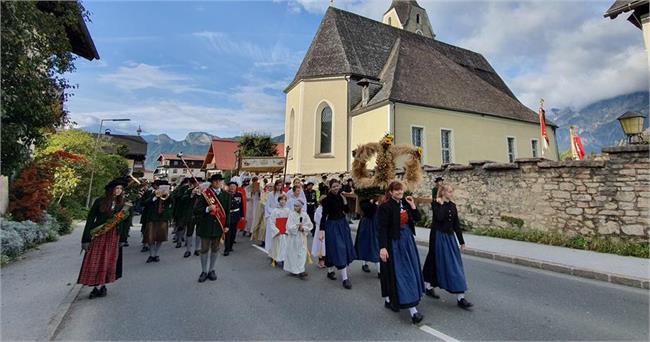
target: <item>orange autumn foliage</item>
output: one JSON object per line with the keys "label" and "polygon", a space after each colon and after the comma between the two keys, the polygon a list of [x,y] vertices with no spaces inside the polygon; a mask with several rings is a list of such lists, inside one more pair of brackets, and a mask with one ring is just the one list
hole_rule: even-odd
{"label": "orange autumn foliage", "polygon": [[39,222],[43,219],[44,211],[49,207],[52,202],[52,188],[54,180],[54,170],[66,161],[85,161],[84,157],[63,150],[59,150],[32,162],[22,169],[18,177],[11,185],[9,195],[9,202],[8,212],[12,215],[14,220],[19,221],[30,220],[34,222]]}

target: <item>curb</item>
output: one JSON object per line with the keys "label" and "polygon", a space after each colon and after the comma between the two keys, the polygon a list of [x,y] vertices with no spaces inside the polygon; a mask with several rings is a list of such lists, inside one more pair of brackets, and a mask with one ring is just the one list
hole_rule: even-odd
{"label": "curb", "polygon": [[[644,289],[650,289],[650,282],[649,280],[632,277],[618,274],[596,271],[588,269],[527,258],[497,253],[470,248],[466,248],[463,254],[503,262],[565,274],[583,278],[602,281],[610,283]],[[417,245],[428,247],[428,242],[420,241],[416,241]]]}
{"label": "curb", "polygon": [[[497,261],[509,263],[559,273],[570,275],[583,278],[607,282],[614,284],[650,290],[650,280],[633,277],[612,273],[603,272],[561,264],[534,259],[508,255],[471,248],[466,248],[463,254],[481,258],[491,259]],[[418,241],[416,238],[416,244],[428,248],[430,244],[426,241]],[[350,228],[356,233],[357,229]]]}
{"label": "curb", "polygon": [[57,308],[56,313],[52,317],[48,323],[47,330],[47,340],[49,341],[53,340],[60,327],[63,320],[69,311],[72,304],[76,299],[80,292],[83,286],[79,284],[75,284]]}

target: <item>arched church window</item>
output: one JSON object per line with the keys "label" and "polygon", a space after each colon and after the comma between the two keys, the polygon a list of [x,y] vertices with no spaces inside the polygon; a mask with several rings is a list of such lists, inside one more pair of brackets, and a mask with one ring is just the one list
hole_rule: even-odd
{"label": "arched church window", "polygon": [[327,106],[322,109],[320,116],[320,153],[323,154],[327,153],[331,153],[332,139],[332,112],[331,107]]}
{"label": "arched church window", "polygon": [[416,23],[419,24],[420,24],[420,14],[416,14]]}

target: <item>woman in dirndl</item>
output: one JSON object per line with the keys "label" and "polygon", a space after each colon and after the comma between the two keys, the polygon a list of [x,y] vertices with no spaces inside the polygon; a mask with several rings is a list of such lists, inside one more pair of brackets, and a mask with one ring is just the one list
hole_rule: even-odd
{"label": "woman in dirndl", "polygon": [[104,297],[107,293],[106,285],[122,277],[122,243],[126,243],[128,224],[128,220],[122,220],[115,228],[93,238],[91,234],[91,230],[107,223],[122,211],[125,203],[124,190],[128,183],[125,179],[115,179],[105,186],[105,195],[95,200],[88,214],[82,237],[82,249],[86,251],[81,267],[77,283],[86,286],[94,286],[88,298]]}
{"label": "woman in dirndl", "polygon": [[347,201],[341,193],[341,182],[335,179],[330,182],[330,190],[326,197],[322,203],[322,216],[319,228],[325,232],[326,264],[328,268],[327,277],[332,280],[337,280],[334,270],[334,267],[340,271],[343,280],[342,284],[345,289],[351,289],[351,283],[348,277],[347,268],[356,258],[356,255],[352,241],[350,228],[347,220],[345,214],[348,210],[348,206]]}
{"label": "woman in dirndl", "polygon": [[437,196],[432,205],[433,215],[432,233],[436,232],[434,246],[430,249],[428,258],[434,261],[433,267],[425,267],[424,272],[429,273],[426,277],[429,279],[434,279],[439,288],[443,289],[450,293],[457,295],[457,305],[463,309],[468,309],[474,305],[465,299],[465,293],[467,290],[467,286],[461,254],[465,250],[465,245],[459,219],[456,204],[452,202],[453,196],[453,189],[451,185],[447,184],[440,184],[438,188]]}
{"label": "woman in dirndl", "polygon": [[388,188],[383,202],[378,209],[380,256],[381,261],[380,266],[381,291],[385,301],[385,307],[397,312],[401,309],[409,309],[413,325],[422,321],[423,315],[417,311],[416,307],[419,303],[425,291],[419,256],[414,237],[415,233],[415,222],[421,219],[421,215],[417,209],[414,200],[411,196],[404,197],[404,191],[402,183],[398,181],[393,181]]}
{"label": "woman in dirndl", "polygon": [[374,199],[365,199],[360,202],[360,206],[362,213],[362,217],[359,223],[355,243],[355,247],[357,255],[357,259],[363,261],[362,268],[363,272],[369,273],[370,271],[368,264],[370,262],[376,265],[376,269],[378,273],[380,268],[379,261],[379,243],[377,229],[377,218],[376,214],[377,210],[377,204]]}

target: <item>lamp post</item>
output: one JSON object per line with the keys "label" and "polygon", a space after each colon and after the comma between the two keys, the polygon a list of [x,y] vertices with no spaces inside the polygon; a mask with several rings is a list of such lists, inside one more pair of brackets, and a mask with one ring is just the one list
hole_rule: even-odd
{"label": "lamp post", "polygon": [[[103,124],[103,122],[107,121],[120,122],[126,121],[130,121],[130,119],[101,119],[99,128],[93,151],[93,152],[96,158],[96,152],[99,141],[100,138],[102,134],[101,135]],[[94,178],[94,175],[95,169],[93,164],[91,167],[91,175],[89,184],[88,189],[87,197],[86,208],[90,208],[90,203],[92,188],[92,186]]]}
{"label": "lamp post", "polygon": [[643,132],[645,116],[639,112],[634,112],[628,111],[619,117],[618,120],[622,128],[628,139],[628,144],[633,144],[643,142],[641,134]]}

